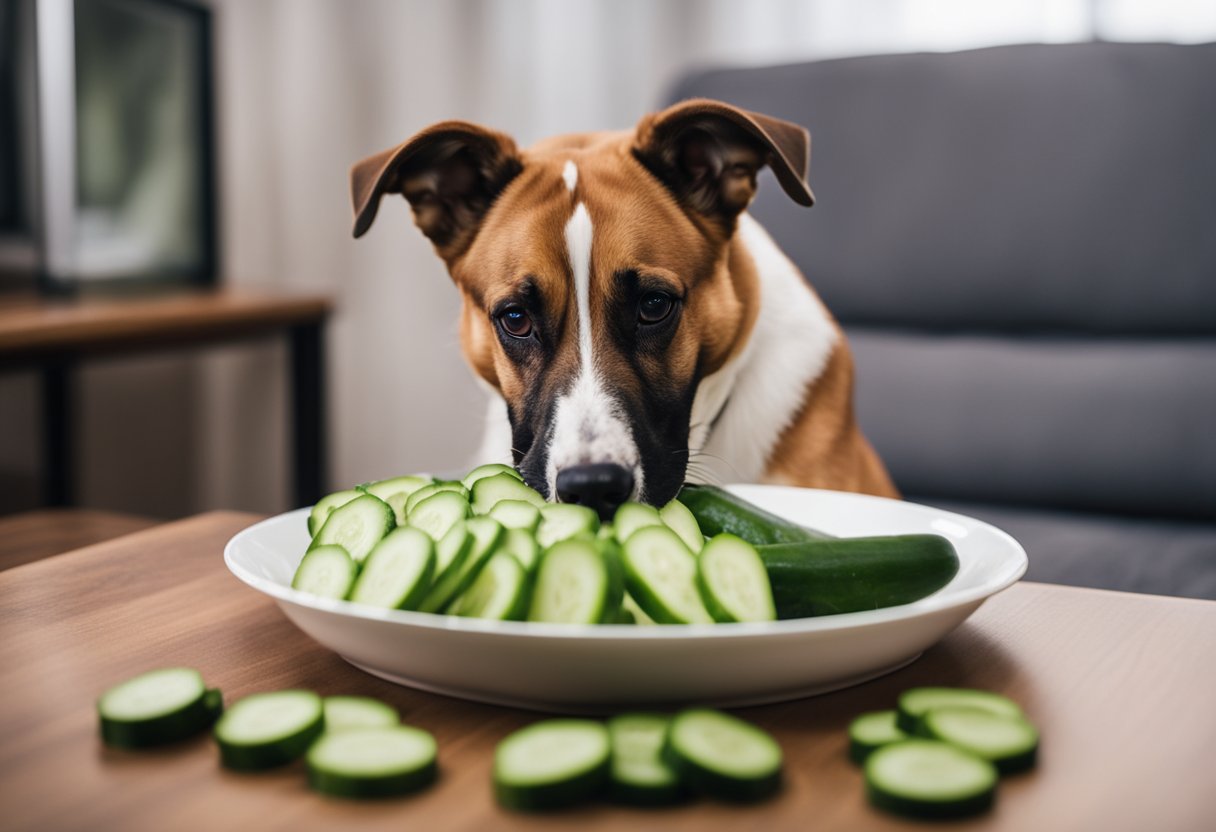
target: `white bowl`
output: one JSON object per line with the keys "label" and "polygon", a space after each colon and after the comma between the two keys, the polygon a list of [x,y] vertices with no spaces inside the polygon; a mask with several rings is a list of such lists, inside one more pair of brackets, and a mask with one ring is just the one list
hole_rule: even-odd
{"label": "white bowl", "polygon": [[857,684],[908,664],[965,620],[985,599],[1016,582],[1027,569],[1026,553],[1014,538],[995,527],[969,517],[916,504],[856,494],[778,486],[738,485],[729,490],[778,515],[842,537],[933,532],[952,540],[960,559],[960,571],[946,587],[924,599],[902,606],[815,618],[758,623],[671,626],[577,625],[490,621],[376,608],[320,598],[291,589],[290,581],[308,543],[306,508],[269,518],[235,535],[225,549],[225,563],[240,580],[275,599],[290,620],[311,637],[357,667],[382,678],[420,689],[485,702],[549,711],[603,711],[626,706],[697,703],[740,706],[789,700]]}

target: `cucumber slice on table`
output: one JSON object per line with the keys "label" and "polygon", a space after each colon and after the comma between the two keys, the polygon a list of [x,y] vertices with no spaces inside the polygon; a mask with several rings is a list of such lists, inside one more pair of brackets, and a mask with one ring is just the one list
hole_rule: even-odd
{"label": "cucumber slice on table", "polygon": [[611,572],[612,566],[595,542],[579,539],[572,539],[557,543],[546,551],[540,559],[527,620],[560,623],[593,624],[612,620],[620,603],[619,595],[614,601],[615,579]]}
{"label": "cucumber slice on table", "polygon": [[543,550],[558,542],[581,535],[594,538],[599,527],[599,518],[597,513],[589,507],[564,503],[545,504],[540,510],[542,520],[536,536],[537,542]]}
{"label": "cucumber slice on table", "polygon": [[951,707],[931,709],[922,716],[919,723],[922,730],[929,737],[947,742],[991,762],[1001,774],[1017,773],[1033,767],[1036,761],[1039,738],[1037,730],[1023,718],[999,715],[988,711],[973,708]]}
{"label": "cucumber slice on table", "polygon": [[502,464],[492,463],[479,466],[473,469],[463,478],[462,483],[467,489],[471,489],[475,482],[481,479],[500,474],[507,474],[521,481],[523,479],[516,469],[508,465]]}
{"label": "cucumber slice on table", "polygon": [[848,731],[850,741],[849,752],[850,759],[860,764],[874,751],[885,746],[911,737],[896,725],[897,713],[894,709],[861,714],[851,722]]}
{"label": "cucumber slice on table", "polygon": [[391,727],[399,724],[400,720],[396,710],[385,702],[369,697],[340,695],[325,697],[323,701],[323,710],[326,733],[356,729]]}
{"label": "cucumber slice on table", "polygon": [[911,734],[922,734],[921,719],[929,710],[951,707],[974,708],[1002,716],[1021,719],[1024,715],[1020,707],[1010,699],[994,693],[973,689],[938,687],[920,687],[907,690],[900,695],[897,705],[898,712],[897,723],[902,730]]}
{"label": "cucumber slice on table", "polygon": [[610,792],[616,800],[633,805],[650,806],[669,805],[685,799],[686,792],[675,770],[662,759],[662,750],[670,722],[669,717],[653,714],[623,714],[610,720],[608,726],[612,749],[611,778]]}
{"label": "cucumber slice on table", "polygon": [[643,527],[628,538],[623,548],[625,581],[630,595],[651,619],[659,623],[668,624],[711,623],[713,619],[705,608],[696,585],[697,571],[697,560],[673,531],[664,525]]}
{"label": "cucumber slice on table", "polygon": [[470,549],[463,559],[449,567],[441,578],[434,583],[419,609],[425,612],[443,612],[447,606],[470,586],[484,566],[500,545],[506,532],[501,524],[489,517],[475,517],[464,521],[464,526],[473,539]]}
{"label": "cucumber slice on table", "polygon": [[308,520],[308,531],[310,536],[315,536],[333,510],[360,496],[363,492],[356,489],[351,489],[332,493],[320,499],[311,510]]}
{"label": "cucumber slice on table", "polygon": [[493,554],[472,583],[451,605],[448,612],[458,616],[499,620],[522,620],[528,611],[529,585],[527,570],[511,555],[501,549]]}
{"label": "cucumber slice on table", "polygon": [[382,499],[394,509],[397,525],[405,525],[407,516],[405,505],[408,498],[411,494],[434,481],[431,477],[423,475],[409,475],[379,481],[360,486],[359,490]]}
{"label": "cucumber slice on table", "polygon": [[798,543],[820,539],[829,539],[831,535],[799,525],[762,509],[719,487],[708,485],[685,485],[676,498],[693,513],[704,535],[713,536],[724,532],[734,534],[757,546],[786,543]]}
{"label": "cucumber slice on table", "polygon": [[485,515],[499,502],[506,500],[518,500],[530,503],[539,508],[545,505],[545,500],[540,494],[521,481],[518,476],[507,473],[498,473],[475,481],[469,491],[469,499],[474,515]]}
{"label": "cucumber slice on table", "polygon": [[308,751],[306,759],[311,787],[318,792],[339,797],[388,797],[409,794],[433,783],[438,775],[436,742],[430,733],[408,726],[395,725],[391,727],[363,728],[324,734]]}
{"label": "cucumber slice on table", "polygon": [[531,571],[538,561],[540,554],[540,547],[534,536],[525,531],[518,529],[507,529],[501,545],[502,550],[515,557],[525,569]]}
{"label": "cucumber slice on table", "polygon": [[487,515],[499,521],[505,528],[515,530],[522,530],[534,534],[541,521],[541,510],[531,503],[519,500],[502,500],[495,504]]}
{"label": "cucumber slice on table", "polygon": [[944,742],[922,739],[910,739],[882,747],[868,756],[864,768],[867,798],[875,806],[900,815],[925,818],[952,818],[973,815],[989,809],[994,800],[998,774],[993,765],[969,752]]}
{"label": "cucumber slice on table", "polygon": [[434,544],[428,535],[414,527],[404,527],[395,530],[377,544],[367,558],[349,596],[352,602],[389,609],[415,609],[428,592],[435,567]]}
{"label": "cucumber slice on table", "polygon": [[705,538],[697,522],[695,517],[689,509],[677,500],[673,499],[659,511],[660,520],[679,535],[682,540],[694,554],[698,554],[701,550],[705,543]]}
{"label": "cucumber slice on table", "polygon": [[468,499],[468,491],[460,482],[452,481],[438,481],[428,485],[424,486],[408,496],[405,506],[407,518],[421,501],[435,494],[447,491],[455,492]]}
{"label": "cucumber slice on table", "polygon": [[697,585],[706,608],[715,620],[721,622],[740,622],[771,621],[777,619],[772,590],[764,563],[752,545],[734,535],[723,533],[709,539],[697,560]]}
{"label": "cucumber slice on table", "polygon": [[313,549],[328,545],[338,545],[345,549],[356,563],[362,563],[375,545],[396,526],[395,514],[388,504],[376,497],[365,494],[353,499],[332,511],[308,548]]}
{"label": "cucumber slice on table", "polygon": [[102,694],[97,703],[101,737],[108,746],[132,749],[156,746],[176,742],[197,734],[213,724],[222,709],[222,698],[217,690],[207,690],[199,671],[190,668],[176,667],[150,671],[113,686]]}
{"label": "cucumber slice on table", "polygon": [[613,522],[616,540],[623,544],[639,529],[651,526],[665,526],[657,509],[651,506],[634,502],[626,502],[619,507],[614,515]]}
{"label": "cucumber slice on table", "polygon": [[293,589],[332,599],[343,599],[348,596],[358,573],[358,567],[345,549],[337,545],[323,545],[306,552],[297,569],[291,583]]}
{"label": "cucumber slice on table", "polygon": [[469,504],[459,493],[445,491],[433,494],[418,503],[409,513],[409,525],[425,532],[434,540],[441,540],[456,523],[470,516]]}
{"label": "cucumber slice on table", "polygon": [[320,697],[310,691],[288,690],[250,695],[236,702],[216,723],[214,735],[220,750],[221,764],[235,770],[261,770],[285,764],[302,756],[324,728],[323,705]]}
{"label": "cucumber slice on table", "polygon": [[556,719],[537,723],[513,733],[499,744],[495,753],[493,775],[496,797],[504,807],[521,810],[543,810],[567,807],[596,796],[607,784],[610,772],[611,746],[608,730],[600,722],[574,719]]}
{"label": "cucumber slice on table", "polygon": [[776,793],[781,787],[783,754],[780,747],[771,736],[759,728],[726,713],[707,709],[690,709],[676,715],[669,729],[663,750],[663,758],[678,774],[683,781],[702,793],[731,801],[746,802],[762,799]]}

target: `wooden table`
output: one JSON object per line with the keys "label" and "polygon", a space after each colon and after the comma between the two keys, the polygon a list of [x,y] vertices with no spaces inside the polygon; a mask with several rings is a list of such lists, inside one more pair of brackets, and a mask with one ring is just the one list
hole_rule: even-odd
{"label": "wooden table", "polygon": [[[510,815],[493,804],[490,785],[491,751],[501,738],[537,715],[437,696],[395,686],[357,671],[295,630],[272,602],[229,576],[220,557],[225,540],[257,517],[213,512],[0,573],[0,826],[7,830],[151,830],[462,829],[888,830],[928,828],[881,815],[865,805],[859,771],[845,759],[845,726],[860,711],[889,707],[900,690],[918,684],[966,685],[1000,691],[1020,701],[1043,732],[1039,769],[1004,781],[993,814],[948,828],[1060,832],[1064,830],[1191,832],[1216,827],[1216,603],[1023,584],[989,601],[970,621],[910,666],[889,676],[839,693],[741,712],[778,736],[787,757],[787,787],[779,798],[756,807],[734,807],[707,801],[672,810],[650,812],[599,805],[545,817]],[[434,789],[407,799],[368,804],[323,798],[308,792],[300,766],[261,775],[233,774],[218,768],[215,749],[206,736],[166,750],[139,753],[105,750],[96,739],[93,699],[104,687],[148,668],[176,664],[195,665],[230,701],[255,691],[290,687],[378,696],[397,706],[407,722],[434,732],[440,744],[442,778]]]}
{"label": "wooden table", "polygon": [[159,524],[156,520],[140,516],[88,509],[47,509],[0,517],[0,571],[93,544],[132,533]]}
{"label": "wooden table", "polygon": [[282,293],[223,290],[177,290],[148,296],[47,298],[27,293],[0,295],[0,371],[35,369],[40,373],[43,417],[42,457],[44,461],[43,504],[47,506],[73,506],[75,376],[79,364],[95,359],[284,336],[288,338],[292,404],[291,417],[294,505],[308,505],[325,491],[324,366],[323,325],[333,306],[328,297]]}

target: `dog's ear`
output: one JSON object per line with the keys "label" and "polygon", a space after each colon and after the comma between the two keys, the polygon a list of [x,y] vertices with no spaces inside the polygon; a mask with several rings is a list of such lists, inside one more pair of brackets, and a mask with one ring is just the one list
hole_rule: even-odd
{"label": "dog's ear", "polygon": [[795,202],[809,207],[815,200],[806,179],[810,149],[810,136],[802,126],[707,99],[690,99],[644,118],[638,125],[633,149],[636,157],[678,197],[703,214],[719,218],[731,229],[738,214],[747,207],[755,194],[757,172],[766,164],[771,167],[782,188]]}
{"label": "dog's ear", "polygon": [[417,226],[432,241],[441,257],[449,261],[466,248],[486,211],[501,191],[523,168],[515,142],[507,136],[467,122],[448,121],[430,126],[402,144],[358,162],[350,171],[351,191],[355,218],[353,232],[356,238],[365,233],[374,220],[382,195],[401,193],[410,204]]}

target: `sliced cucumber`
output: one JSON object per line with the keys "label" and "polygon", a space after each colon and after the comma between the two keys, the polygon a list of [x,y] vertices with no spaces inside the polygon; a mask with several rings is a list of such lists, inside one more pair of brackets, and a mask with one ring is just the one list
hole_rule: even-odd
{"label": "sliced cucumber", "polygon": [[1039,738],[1037,730],[1026,719],[995,714],[989,711],[972,708],[951,707],[931,709],[921,717],[920,726],[929,737],[947,742],[972,753],[992,763],[1001,774],[1017,773],[1033,767],[1036,761]]}
{"label": "sliced cucumber", "polygon": [[622,612],[630,615],[632,619],[631,623],[644,626],[651,626],[657,623],[641,608],[627,591],[622,599]]}
{"label": "sliced cucumber", "polygon": [[909,738],[909,735],[896,725],[897,713],[894,709],[862,714],[851,722],[848,731],[850,741],[849,752],[850,759],[860,764],[874,751],[884,746]]}
{"label": "sliced cucumber", "polygon": [[327,733],[356,729],[391,727],[398,725],[400,721],[397,711],[385,702],[369,697],[343,695],[324,697],[323,702],[325,729]]}
{"label": "sliced cucumber", "polygon": [[308,518],[308,530],[310,537],[315,536],[324,524],[333,510],[360,496],[362,492],[356,489],[351,489],[332,493],[320,499],[314,506]]}
{"label": "sliced cucumber", "polygon": [[456,523],[470,516],[469,503],[457,492],[445,491],[433,494],[417,504],[409,514],[409,525],[425,532],[435,541],[442,539]]}
{"label": "sliced cucumber", "polygon": [[323,545],[306,552],[296,571],[291,584],[293,589],[332,599],[345,599],[349,593],[358,573],[358,567],[345,549],[337,545]]}
{"label": "sliced cucumber", "polygon": [[658,512],[664,524],[677,533],[685,544],[693,554],[698,554],[701,550],[705,543],[705,538],[697,522],[695,517],[689,509],[677,500],[673,499]]}
{"label": "sliced cucumber", "polygon": [[653,621],[666,624],[711,623],[713,619],[705,608],[696,585],[697,561],[674,531],[662,525],[642,527],[629,537],[623,548],[625,581],[629,594]]}
{"label": "sliced cucumber", "polygon": [[708,709],[691,709],[680,713],[672,721],[663,750],[663,758],[678,774],[683,781],[701,793],[728,800],[744,802],[762,799],[776,793],[781,787],[782,749],[771,736],[759,728],[728,714]]}
{"label": "sliced cucumber", "polygon": [[501,549],[492,555],[470,586],[450,605],[449,613],[459,616],[499,620],[522,620],[527,614],[529,596],[527,570],[511,555]]}
{"label": "sliced cucumber", "polygon": [[489,517],[474,517],[464,522],[464,526],[473,538],[473,542],[466,556],[457,564],[445,571],[445,575],[434,584],[419,608],[425,612],[443,612],[447,606],[470,586],[486,563],[500,545],[505,533],[501,524]]}
{"label": "sliced cucumber", "polygon": [[421,488],[409,495],[406,501],[405,507],[407,518],[421,501],[435,494],[450,491],[460,494],[464,498],[468,499],[468,491],[460,482],[452,481],[438,481]]}
{"label": "sliced cucumber", "polygon": [[493,777],[497,799],[505,807],[520,810],[543,810],[567,807],[594,797],[606,786],[610,772],[611,746],[609,735],[604,725],[590,720],[556,719],[537,723],[513,733],[499,744],[495,753]]}
{"label": "sliced cucumber", "polygon": [[132,749],[156,746],[176,742],[198,734],[214,723],[223,707],[219,691],[208,691],[200,673],[192,668],[176,667],[150,671],[125,681],[106,690],[97,702],[101,736],[106,745]]}
{"label": "sliced cucumber", "polygon": [[338,545],[345,549],[354,561],[361,564],[376,544],[396,526],[395,514],[389,505],[375,496],[365,494],[355,498],[333,510],[308,548],[313,549],[328,545]]}
{"label": "sliced cucumber", "polygon": [[220,750],[221,763],[226,767],[237,770],[260,770],[285,764],[302,756],[324,728],[323,704],[320,697],[310,691],[288,690],[250,695],[236,702],[216,723],[214,735]]}
{"label": "sliced cucumber", "polygon": [[618,508],[613,519],[613,525],[617,541],[623,544],[639,529],[651,526],[663,526],[664,524],[658,511],[652,506],[634,502],[626,502]]}
{"label": "sliced cucumber", "polygon": [[359,798],[400,796],[414,792],[434,782],[438,774],[436,742],[430,733],[411,727],[396,725],[392,727],[364,728],[325,734],[307,751],[307,763],[310,785],[316,791],[333,796]]}
{"label": "sliced cucumber", "polygon": [[501,545],[502,550],[514,556],[526,570],[530,571],[535,567],[540,555],[540,548],[534,536],[520,529],[507,529],[506,533]]}
{"label": "sliced cucumber", "polygon": [[1013,701],[1003,696],[985,691],[961,688],[931,687],[921,687],[907,690],[900,695],[897,705],[898,712],[897,725],[907,733],[923,735],[920,720],[928,710],[950,707],[974,708],[1002,716],[1020,718],[1024,716],[1020,707]]}
{"label": "sliced cucumber", "polygon": [[669,717],[653,714],[624,714],[609,720],[608,727],[612,749],[611,779],[610,792],[615,799],[628,804],[646,806],[670,805],[684,799],[686,792],[675,770],[662,759],[662,750],[670,722]]}
{"label": "sliced cucumber", "polygon": [[581,535],[589,537],[594,537],[599,527],[599,518],[597,513],[589,507],[572,504],[555,503],[545,505],[540,511],[542,519],[537,535],[537,542],[543,550],[560,541]]}
{"label": "sliced cucumber", "polygon": [[529,533],[535,533],[541,521],[541,510],[531,503],[519,500],[502,500],[495,504],[487,515],[499,521],[505,528],[513,530],[522,530]]}
{"label": "sliced cucumber", "polygon": [[516,469],[508,465],[502,464],[492,463],[479,466],[473,469],[463,478],[462,483],[467,489],[471,489],[476,482],[481,479],[500,474],[506,474],[512,476],[521,481],[523,478]]}
{"label": "sliced cucumber", "polygon": [[435,566],[434,544],[428,535],[414,527],[403,527],[393,531],[372,550],[350,594],[351,602],[391,609],[416,609],[429,590]]}
{"label": "sliced cucumber", "polygon": [[436,543],[436,565],[433,583],[437,584],[444,579],[450,571],[459,570],[466,556],[473,546],[474,540],[465,523],[459,523],[454,525],[445,536]]}
{"label": "sliced cucumber", "polygon": [[753,546],[735,535],[724,533],[709,539],[697,560],[697,585],[706,608],[715,620],[721,622],[737,622],[774,621],[776,617],[773,595],[765,565]]}
{"label": "sliced cucumber", "polygon": [[973,815],[989,809],[994,800],[998,774],[993,764],[962,749],[943,742],[923,739],[910,739],[887,745],[873,752],[866,760],[864,770],[867,798],[877,807],[902,815],[925,818],[951,818]]}
{"label": "sliced cucumber", "polygon": [[433,482],[433,478],[425,475],[409,475],[379,481],[360,486],[359,490],[382,499],[394,509],[397,525],[405,525],[407,514],[405,507],[406,501],[411,494]]}
{"label": "sliced cucumber", "polygon": [[525,484],[518,476],[507,473],[498,473],[475,481],[469,491],[469,498],[474,514],[485,515],[499,502],[506,500],[517,500],[527,502],[540,508],[545,504],[544,498],[537,492]]}
{"label": "sliced cucumber", "polygon": [[611,619],[617,609],[612,605],[613,581],[609,566],[599,548],[593,541],[573,539],[559,542],[545,552],[540,559],[527,620],[560,623],[594,624]]}

